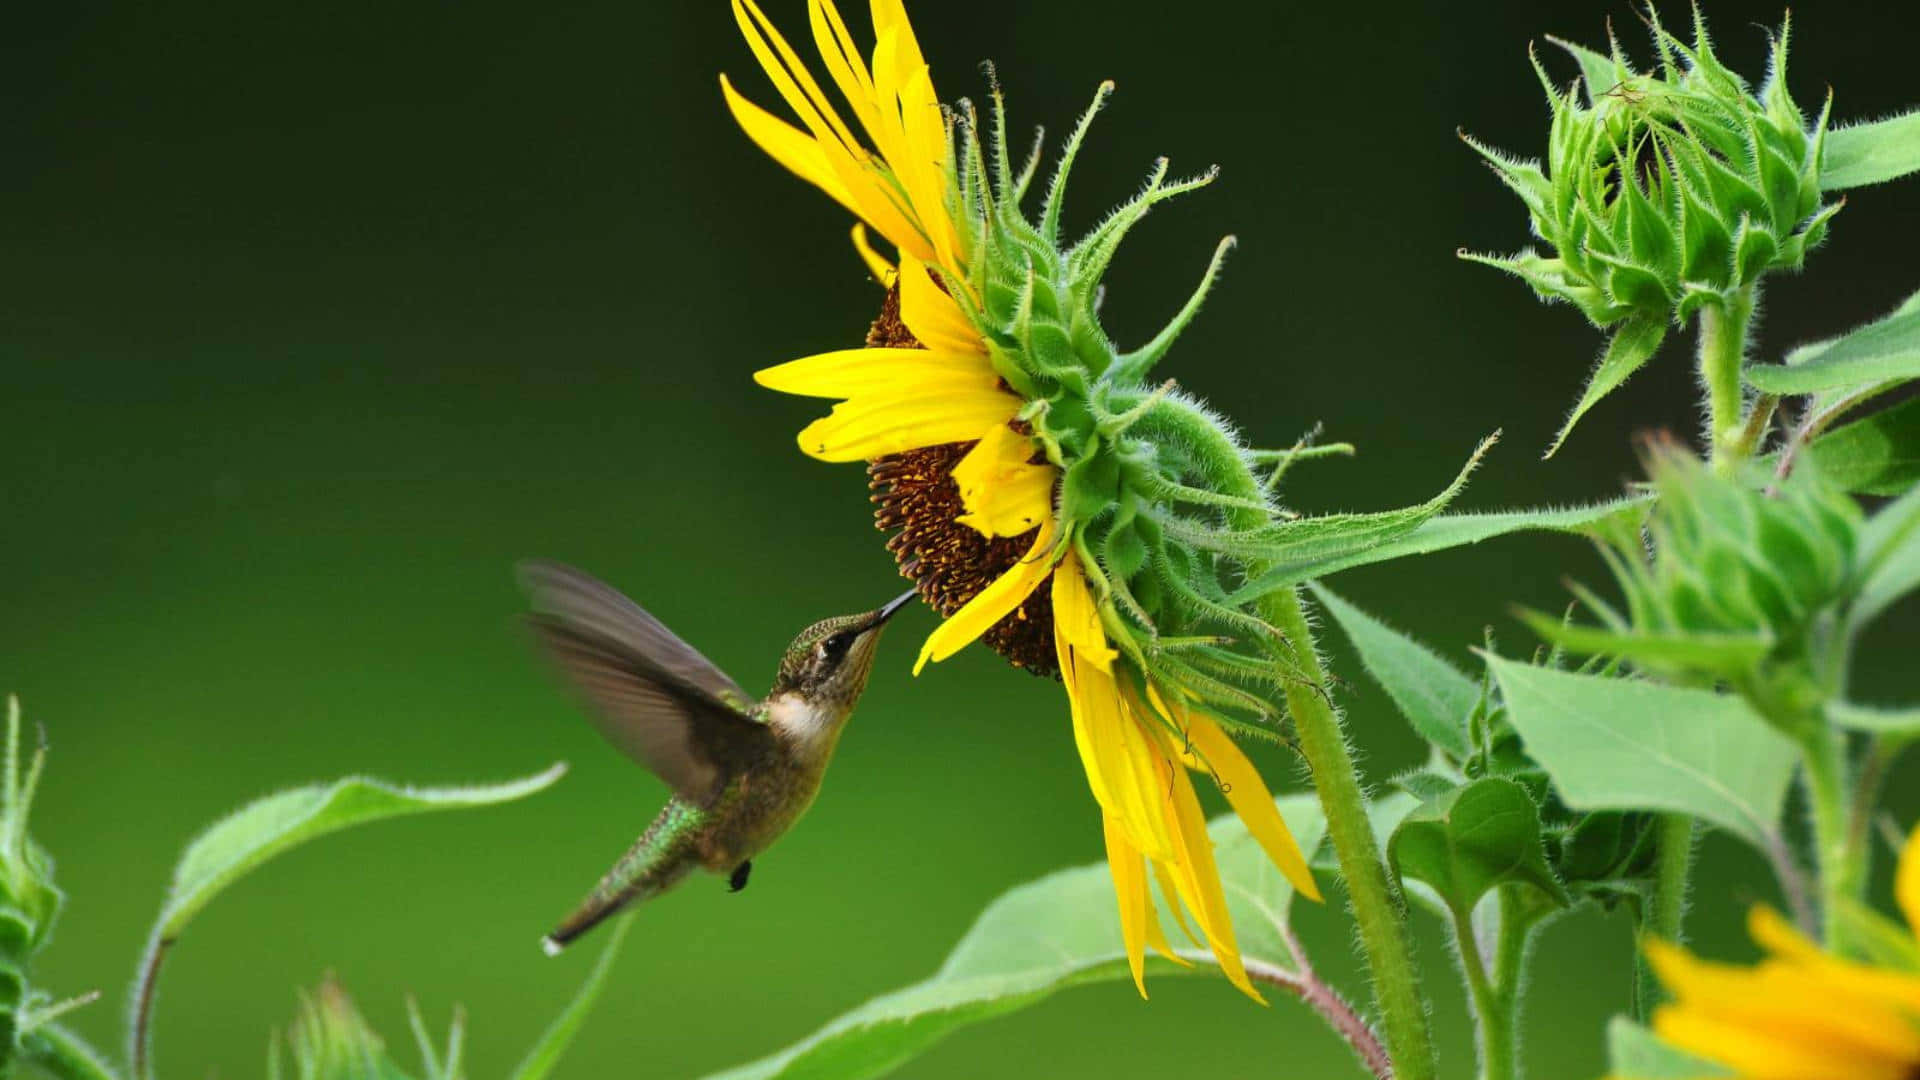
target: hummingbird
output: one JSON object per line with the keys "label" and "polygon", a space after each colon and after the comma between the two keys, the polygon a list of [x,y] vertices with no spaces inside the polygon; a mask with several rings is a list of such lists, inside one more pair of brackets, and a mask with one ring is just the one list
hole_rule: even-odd
{"label": "hummingbird", "polygon": [[788,831],[812,804],[845,724],[867,683],[883,626],[916,594],[912,590],[873,611],[827,619],[805,628],[785,651],[767,697],[756,702],[720,669],[624,594],[579,570],[551,562],[529,562],[519,570],[534,611],[527,618],[536,638],[585,702],[589,715],[606,739],[667,783],[674,793],[649,827],[581,902],[541,943],[550,956],[622,908],[672,889],[698,867],[727,876],[733,893],[745,888],[755,858]]}

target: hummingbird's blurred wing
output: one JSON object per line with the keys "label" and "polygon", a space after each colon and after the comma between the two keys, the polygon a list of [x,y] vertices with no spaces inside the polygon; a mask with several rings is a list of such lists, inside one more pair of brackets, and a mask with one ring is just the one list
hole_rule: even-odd
{"label": "hummingbird's blurred wing", "polygon": [[536,609],[528,620],[540,642],[586,701],[598,729],[617,747],[658,775],[686,800],[707,806],[733,777],[773,742],[770,731],[753,717],[753,700],[719,669],[623,594],[582,572],[556,563],[536,562],[522,565],[519,576]]}

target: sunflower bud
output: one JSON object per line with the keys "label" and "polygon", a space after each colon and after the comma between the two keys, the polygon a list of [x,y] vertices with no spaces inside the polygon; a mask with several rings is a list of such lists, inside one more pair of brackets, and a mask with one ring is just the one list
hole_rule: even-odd
{"label": "sunflower bud", "polygon": [[1542,299],[1569,301],[1599,328],[1620,327],[1578,413],[1650,358],[1669,328],[1708,307],[1744,318],[1759,280],[1771,270],[1799,270],[1808,250],[1820,243],[1841,203],[1822,204],[1820,174],[1831,101],[1811,127],[1786,88],[1788,24],[1774,37],[1770,73],[1758,93],[1718,60],[1697,10],[1691,45],[1652,21],[1659,63],[1652,73],[1635,72],[1614,40],[1608,56],[1560,42],[1580,63],[1584,76],[1562,91],[1534,58],[1552,113],[1545,162],[1515,159],[1466,138],[1527,206],[1532,231],[1550,250],[1495,257],[1462,252],[1463,257],[1511,272],[1528,282]]}
{"label": "sunflower bud", "polygon": [[1827,486],[1813,469],[1800,469],[1776,491],[1760,491],[1718,473],[1677,446],[1662,442],[1649,447],[1646,465],[1659,498],[1643,536],[1631,527],[1620,528],[1600,549],[1625,591],[1628,610],[1623,618],[1590,601],[1612,627],[1604,633],[1534,623],[1548,635],[1584,651],[1614,653],[1669,677],[1726,681],[1748,688],[1762,673],[1798,697],[1817,698],[1822,692],[1812,658],[1816,639],[1833,629],[1833,613],[1844,599],[1854,575],[1859,509],[1849,498]]}

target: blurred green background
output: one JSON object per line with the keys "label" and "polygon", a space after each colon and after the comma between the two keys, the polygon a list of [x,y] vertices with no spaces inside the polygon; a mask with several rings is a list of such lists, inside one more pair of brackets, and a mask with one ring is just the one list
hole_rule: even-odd
{"label": "blurred green background", "polygon": [[[391,1040],[404,1043],[403,997],[416,994],[437,1027],[457,1001],[470,1011],[474,1077],[502,1075],[583,976],[591,951],[546,961],[534,943],[657,809],[664,790],[594,736],[515,632],[511,564],[534,554],[573,561],[622,586],[757,690],[791,632],[815,617],[872,606],[900,588],[869,517],[861,472],[803,459],[791,437],[818,405],[757,390],[748,373],[769,363],[858,341],[880,298],[847,245],[844,213],[761,157],[726,119],[714,77],[723,69],[773,103],[723,4],[268,3],[37,5],[0,42],[0,363],[5,376],[0,681],[50,733],[54,753],[36,826],[72,899],[43,973],[55,988],[106,992],[75,1023],[117,1052],[125,988],[175,854],[199,826],[244,800],[298,782],[356,771],[422,783],[503,778],[567,759],[574,770],[556,789],[517,806],[372,827],[302,848],[218,900],[174,954],[159,1012],[158,1061],[175,1076],[254,1076],[299,987],[335,971]],[[1455,126],[1530,155],[1544,143],[1545,110],[1525,50],[1543,32],[1600,41],[1609,15],[1636,49],[1644,36],[1627,4],[1289,5],[939,4],[911,6],[943,95],[981,94],[977,60],[997,60],[1019,125],[1044,122],[1056,139],[1102,77],[1121,87],[1083,157],[1068,217],[1082,228],[1133,188],[1155,154],[1224,179],[1150,219],[1114,270],[1105,311],[1119,340],[1138,341],[1179,305],[1220,233],[1243,241],[1207,312],[1164,369],[1225,407],[1261,445],[1285,444],[1317,420],[1362,456],[1299,473],[1289,500],[1306,511],[1384,508],[1430,495],[1486,431],[1507,433],[1464,502],[1478,508],[1607,497],[1634,473],[1633,430],[1695,427],[1684,339],[1591,417],[1557,461],[1537,460],[1600,346],[1574,311],[1538,307],[1521,284],[1455,260],[1456,246],[1509,251],[1528,241],[1522,209],[1455,138]],[[735,898],[704,878],[643,912],[608,993],[562,1075],[684,1077],[774,1051],[861,999],[928,974],[982,905],[1010,885],[1102,853],[1060,693],[976,650],[911,680],[908,660],[932,616],[902,617],[817,807]],[[1218,979],[1162,979],[1146,1005],[1123,983],[1084,989],[948,1040],[901,1076],[1156,1076],[1359,1075],[1304,1009],[1252,1007]],[[1342,577],[1339,590],[1462,658],[1489,625],[1513,653],[1532,648],[1507,604],[1560,605],[1563,574],[1605,579],[1580,543],[1526,537]],[[1855,192],[1809,276],[1778,281],[1766,296],[1765,356],[1887,310],[1915,287],[1920,191]],[[1536,958],[1527,1059],[1543,1078],[1596,1075],[1603,1018],[1626,1002],[1626,924],[1586,911],[1550,928]],[[1811,106],[1832,83],[1841,118],[1883,115],[1920,97],[1893,48],[1919,16],[1818,5],[1797,21],[1794,90]],[[1769,893],[1756,858],[1718,838],[1707,845],[1694,924],[1707,947],[1740,955],[1739,910]],[[1355,739],[1376,779],[1417,761],[1418,747],[1334,639]],[[1911,698],[1912,610],[1861,653],[1863,692]],[[1726,55],[1758,76],[1773,5],[1711,4]],[[1471,1046],[1446,955],[1426,950],[1450,1077],[1469,1075]],[[1353,991],[1348,928],[1335,909],[1302,915],[1311,946]],[[1299,784],[1298,765],[1277,751],[1261,758],[1277,789]],[[768,0],[779,24],[805,35],[799,0]]]}

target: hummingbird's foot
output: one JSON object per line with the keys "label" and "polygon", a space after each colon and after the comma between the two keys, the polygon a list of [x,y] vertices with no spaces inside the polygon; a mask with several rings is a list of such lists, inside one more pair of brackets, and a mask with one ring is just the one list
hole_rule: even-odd
{"label": "hummingbird's foot", "polygon": [[743,890],[747,885],[752,867],[752,862],[748,860],[743,862],[733,870],[729,878],[730,892],[737,893]]}

